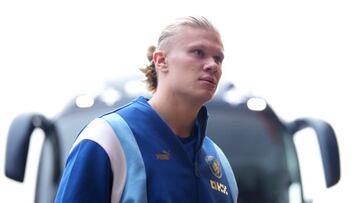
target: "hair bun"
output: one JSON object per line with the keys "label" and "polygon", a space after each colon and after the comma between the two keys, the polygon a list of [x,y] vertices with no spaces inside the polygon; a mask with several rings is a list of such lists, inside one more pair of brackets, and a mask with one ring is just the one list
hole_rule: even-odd
{"label": "hair bun", "polygon": [[150,45],[147,51],[147,57],[150,63],[151,61],[152,63],[153,58],[153,54],[156,49],[156,47],[152,45],[151,47]]}

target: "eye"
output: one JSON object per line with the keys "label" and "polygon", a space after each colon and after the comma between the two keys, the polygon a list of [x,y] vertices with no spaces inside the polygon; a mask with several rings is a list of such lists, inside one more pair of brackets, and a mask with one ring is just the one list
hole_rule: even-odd
{"label": "eye", "polygon": [[192,51],[193,54],[199,57],[204,57],[205,56],[205,52],[203,50],[199,49],[196,49]]}
{"label": "eye", "polygon": [[223,57],[219,56],[214,56],[214,58],[213,56],[214,60],[217,64],[221,64],[223,60]]}

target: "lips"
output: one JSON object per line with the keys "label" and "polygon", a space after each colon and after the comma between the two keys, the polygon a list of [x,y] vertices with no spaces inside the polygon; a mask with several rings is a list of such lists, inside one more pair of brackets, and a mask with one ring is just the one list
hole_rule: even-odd
{"label": "lips", "polygon": [[205,77],[201,77],[200,80],[203,81],[210,83],[214,85],[216,85],[216,81],[213,77],[209,76],[203,76]]}

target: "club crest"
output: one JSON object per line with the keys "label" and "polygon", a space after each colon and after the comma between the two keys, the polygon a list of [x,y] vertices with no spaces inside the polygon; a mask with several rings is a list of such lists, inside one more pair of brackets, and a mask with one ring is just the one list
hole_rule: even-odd
{"label": "club crest", "polygon": [[222,177],[222,173],[220,163],[214,156],[207,156],[205,159],[205,160],[209,166],[209,167],[211,171],[214,176],[220,179]]}

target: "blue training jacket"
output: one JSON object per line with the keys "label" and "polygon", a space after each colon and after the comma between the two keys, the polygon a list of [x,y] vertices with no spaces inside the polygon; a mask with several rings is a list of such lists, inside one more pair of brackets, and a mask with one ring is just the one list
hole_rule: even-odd
{"label": "blue training jacket", "polygon": [[141,97],[115,111],[95,119],[85,127],[76,140],[70,152],[58,190],[55,202],[81,202],[144,203],[148,202],[153,203],[224,203],[237,201],[238,190],[233,172],[228,161],[220,148],[205,135],[207,120],[207,109],[203,106],[198,115],[193,132],[194,140],[193,144],[186,144],[179,139],[157,113],[147,102],[146,98]]}

